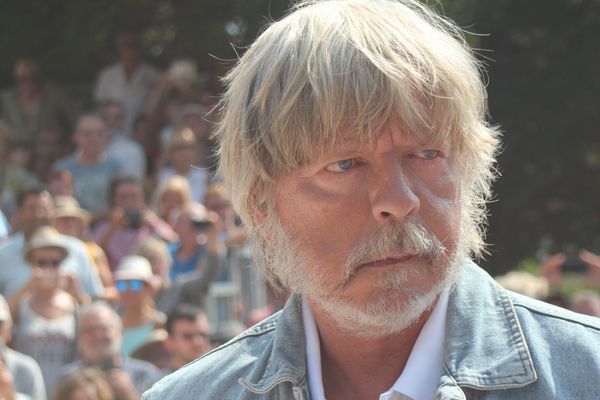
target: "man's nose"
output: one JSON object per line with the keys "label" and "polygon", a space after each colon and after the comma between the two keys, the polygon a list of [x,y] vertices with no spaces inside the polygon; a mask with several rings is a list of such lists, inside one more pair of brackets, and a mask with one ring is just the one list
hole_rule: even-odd
{"label": "man's nose", "polygon": [[408,174],[403,169],[399,162],[393,162],[382,167],[377,170],[370,184],[370,192],[372,213],[375,219],[378,223],[385,223],[391,220],[398,222],[403,222],[406,217],[417,212],[420,207],[420,200],[414,190],[414,183]]}

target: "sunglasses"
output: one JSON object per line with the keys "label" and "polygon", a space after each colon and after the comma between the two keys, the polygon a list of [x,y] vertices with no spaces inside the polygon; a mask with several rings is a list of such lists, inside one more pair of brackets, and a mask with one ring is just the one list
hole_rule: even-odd
{"label": "sunglasses", "polygon": [[40,267],[47,268],[45,267],[57,268],[59,267],[62,260],[58,259],[52,259],[38,258],[33,260],[33,264]]}
{"label": "sunglasses", "polygon": [[132,280],[117,280],[115,283],[116,288],[118,292],[122,293],[127,291],[138,292],[141,290],[144,284],[144,280],[134,279]]}

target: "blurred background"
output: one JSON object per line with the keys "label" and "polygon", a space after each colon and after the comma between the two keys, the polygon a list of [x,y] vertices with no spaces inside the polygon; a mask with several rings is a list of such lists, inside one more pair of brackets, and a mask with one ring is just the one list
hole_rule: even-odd
{"label": "blurred background", "polygon": [[[600,96],[600,0],[444,0],[430,3],[463,27],[487,71],[491,121],[502,126],[504,147],[497,167],[502,176],[495,184],[495,198],[489,209],[489,254],[482,263],[492,274],[499,274],[524,263],[536,262],[571,245],[597,252],[600,248]],[[141,32],[143,54],[146,61],[164,70],[176,59],[185,58],[195,61],[210,95],[216,98],[220,90],[219,78],[268,21],[280,18],[290,4],[282,0],[112,0],[98,1],[66,0],[3,0],[0,4],[0,89],[14,85],[13,69],[16,59],[27,58],[37,61],[44,80],[61,87],[78,111],[92,109],[94,85],[102,68],[118,59],[115,43],[119,32],[134,29]]]}

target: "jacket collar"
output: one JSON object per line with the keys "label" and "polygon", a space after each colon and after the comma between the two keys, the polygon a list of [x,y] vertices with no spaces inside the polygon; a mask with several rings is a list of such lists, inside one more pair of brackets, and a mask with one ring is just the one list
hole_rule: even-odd
{"label": "jacket collar", "polygon": [[[457,386],[485,390],[514,388],[524,386],[535,381],[537,377],[529,350],[512,303],[506,291],[496,284],[490,276],[472,262],[468,261],[463,264],[458,282],[450,295],[447,320],[444,365],[446,372],[441,381],[441,386],[446,388],[447,393],[461,393]],[[305,341],[300,298],[292,293],[277,320],[269,319],[254,329],[271,330],[276,322],[272,345],[266,366],[262,373],[239,380],[241,384],[254,393],[266,393],[282,382],[289,382],[295,387],[306,385]]]}
{"label": "jacket collar", "polygon": [[485,272],[471,261],[463,263],[458,283],[451,294],[448,311],[445,351],[445,368],[455,382],[460,386],[483,390],[517,388],[534,382],[537,378],[531,355],[512,302],[507,292],[501,287]]}

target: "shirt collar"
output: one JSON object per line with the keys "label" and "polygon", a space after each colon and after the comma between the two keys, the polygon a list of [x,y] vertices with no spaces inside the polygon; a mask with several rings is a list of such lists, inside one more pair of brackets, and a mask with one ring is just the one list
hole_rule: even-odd
{"label": "shirt collar", "polygon": [[[412,350],[403,372],[390,390],[382,394],[380,399],[384,400],[390,398],[393,392],[398,392],[417,400],[434,399],[443,369],[443,360],[445,333],[446,318],[450,288],[446,288],[441,294],[432,312],[423,327]],[[311,398],[315,400],[325,400],[321,369],[321,361],[319,335],[315,320],[307,300],[302,298],[302,313],[306,342],[306,351],[308,382]]]}

